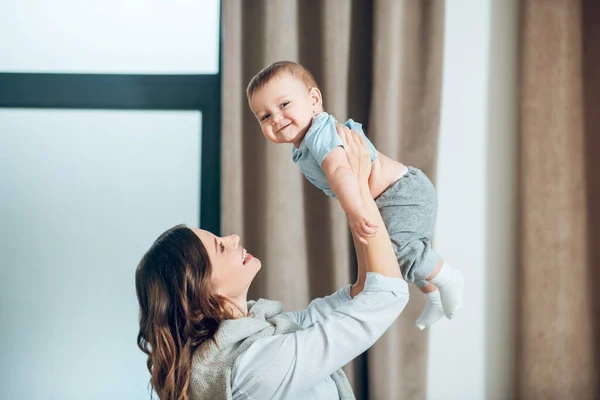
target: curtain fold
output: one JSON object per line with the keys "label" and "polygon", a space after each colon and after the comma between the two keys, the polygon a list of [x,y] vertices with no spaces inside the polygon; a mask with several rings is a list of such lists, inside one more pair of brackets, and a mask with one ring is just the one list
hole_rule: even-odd
{"label": "curtain fold", "polygon": [[[406,164],[421,168],[434,180],[437,154],[443,47],[444,1],[391,0],[222,0],[222,78],[222,233],[240,233],[245,247],[262,259],[263,266],[251,288],[250,298],[262,297],[282,301],[288,310],[305,308],[311,299],[331,293],[354,280],[356,267],[345,216],[340,206],[309,183],[291,160],[291,147],[266,142],[247,104],[244,90],[252,76],[267,64],[280,60],[298,61],[310,69],[322,89],[325,109],[341,121],[351,118],[361,123],[379,151]],[[424,304],[416,290],[407,309],[384,337],[364,356],[349,364],[345,369],[359,399],[424,399],[426,386],[427,333],[416,330],[414,323]]]}
{"label": "curtain fold", "polygon": [[598,301],[593,299],[599,276],[596,271],[599,258],[599,166],[600,148],[597,134],[600,127],[598,116],[600,89],[598,74],[600,70],[600,54],[598,50],[600,6],[594,1],[559,1],[527,0],[522,3],[521,31],[520,170],[520,268],[519,273],[516,378],[516,397],[520,399],[598,399],[597,376]]}
{"label": "curtain fold", "polygon": [[591,272],[591,279],[587,286],[592,309],[593,341],[592,353],[594,358],[592,378],[595,382],[595,398],[600,398],[600,297],[596,295],[596,288],[600,287],[600,258],[600,44],[600,4],[594,0],[584,0],[582,16],[583,32],[583,97],[585,106],[584,116],[586,171],[587,204],[588,220],[588,242],[589,268]]}

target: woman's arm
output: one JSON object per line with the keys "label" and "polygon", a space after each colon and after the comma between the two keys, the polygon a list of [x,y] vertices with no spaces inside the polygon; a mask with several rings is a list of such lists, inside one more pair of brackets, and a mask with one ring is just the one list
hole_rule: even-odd
{"label": "woman's arm", "polygon": [[337,123],[336,128],[340,136],[346,150],[348,160],[351,170],[358,179],[361,195],[369,216],[372,221],[381,228],[375,233],[367,238],[367,245],[360,244],[358,240],[355,240],[357,247],[362,249],[364,257],[365,272],[375,272],[388,277],[402,277],[392,244],[380,213],[374,200],[371,195],[368,183],[371,169],[370,156],[370,151],[364,139],[358,133],[350,131],[348,127]]}
{"label": "woman's arm", "polygon": [[[336,129],[345,147],[349,166],[352,172],[355,176],[359,185],[361,198],[363,195],[365,179],[367,186],[371,170],[371,156],[370,151],[361,135],[349,130],[345,125],[340,124],[336,124]],[[353,233],[352,237],[357,260],[358,269],[356,282],[350,287],[350,295],[354,297],[363,290],[366,278],[366,263],[364,249],[361,241]],[[356,137],[357,136],[361,137],[360,146],[357,146],[355,141],[348,143],[348,135],[349,133]]]}
{"label": "woman's arm", "polygon": [[356,282],[350,287],[350,296],[353,298],[363,290],[365,284],[366,276],[366,265],[364,251],[363,246],[353,234],[352,236],[357,259],[357,263],[358,269]]}
{"label": "woman's arm", "polygon": [[[385,231],[374,243],[377,244],[383,241],[383,249],[370,251],[370,260],[367,262],[365,255],[365,247],[356,235],[352,235],[357,258],[358,272],[356,281],[350,288],[350,297],[354,297],[363,290],[367,271],[385,274],[377,269],[378,264],[384,262],[392,265],[391,275],[386,276],[401,277],[396,257],[376,204],[372,198],[368,182],[371,170],[371,153],[363,137],[342,124],[336,124],[336,128],[346,151],[347,162],[359,186],[362,200],[367,206],[368,213],[375,215],[380,221],[376,223]],[[335,293],[324,298],[315,299],[306,310],[291,312],[286,314],[300,325],[306,328],[310,326],[320,318],[324,318],[327,314],[341,305],[349,299],[346,294],[346,289],[342,288]],[[370,269],[366,268],[368,263],[375,267]],[[385,241],[390,242],[386,249]],[[377,251],[385,251],[378,255]],[[378,236],[374,235],[371,239]]]}
{"label": "woman's arm", "polygon": [[[367,145],[347,132],[340,135],[350,145],[349,159],[355,164],[353,170],[366,190],[362,195],[370,214],[381,223],[381,229],[368,240],[368,244],[362,247],[364,254],[364,263],[359,263],[359,276],[357,287],[364,272],[364,288],[351,299],[305,329],[291,333],[271,336],[257,340],[236,360],[232,374],[232,388],[235,395],[244,394],[253,398],[276,399],[297,396],[314,387],[371,346],[387,329],[403,310],[409,299],[408,286],[401,276],[389,236],[368,188],[368,175],[365,171],[361,149]],[[356,163],[358,153],[360,162]]]}
{"label": "woman's arm", "polygon": [[401,279],[385,277],[376,273],[367,273],[364,290],[353,299],[348,301],[308,328],[291,333],[260,338],[236,359],[232,373],[232,384],[233,398],[276,399],[295,398],[311,389],[370,347],[387,329],[403,310],[409,299],[408,285]]}
{"label": "woman's arm", "polygon": [[302,310],[285,313],[283,314],[304,328],[308,328],[318,321],[326,318],[329,313],[335,310],[352,298],[351,291],[349,286],[345,286],[334,293],[325,297],[314,299],[305,310]]}
{"label": "woman's arm", "polygon": [[331,295],[321,298],[316,299],[311,302],[306,310],[293,311],[285,314],[297,323],[305,328],[309,327],[319,320],[327,317],[327,315],[361,292],[364,288],[366,277],[366,266],[363,247],[359,242],[356,236],[352,235],[355,250],[357,259],[358,270],[356,282],[349,287],[347,286],[340,289]]}

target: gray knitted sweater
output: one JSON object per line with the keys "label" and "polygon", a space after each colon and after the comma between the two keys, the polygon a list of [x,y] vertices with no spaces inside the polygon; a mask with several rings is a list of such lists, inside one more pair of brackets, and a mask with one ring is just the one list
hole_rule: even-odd
{"label": "gray knitted sweater", "polygon": [[291,313],[283,313],[282,303],[263,299],[248,302],[249,317],[223,321],[215,335],[218,346],[211,340],[204,342],[193,355],[190,388],[190,400],[275,399],[355,399],[349,383],[341,367],[372,345],[398,316],[408,301],[408,289],[404,280],[384,277],[378,274],[368,273],[364,291],[351,300],[347,286],[332,295],[313,301],[307,310]]}

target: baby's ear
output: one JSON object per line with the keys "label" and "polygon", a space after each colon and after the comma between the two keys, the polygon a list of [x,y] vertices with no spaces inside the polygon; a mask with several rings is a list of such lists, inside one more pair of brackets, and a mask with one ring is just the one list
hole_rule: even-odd
{"label": "baby's ear", "polygon": [[313,108],[313,113],[318,113],[322,111],[323,104],[322,99],[322,95],[319,89],[315,87],[309,89],[309,95],[311,99]]}

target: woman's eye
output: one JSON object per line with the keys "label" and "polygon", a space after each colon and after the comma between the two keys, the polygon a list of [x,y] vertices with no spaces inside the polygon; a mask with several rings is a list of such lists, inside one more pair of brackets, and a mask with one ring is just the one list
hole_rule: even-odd
{"label": "woman's eye", "polygon": [[281,104],[280,107],[280,108],[284,108],[288,105],[289,105],[290,102],[285,102]]}
{"label": "woman's eye", "polygon": [[223,243],[221,241],[220,246],[221,251],[222,253],[225,249],[225,247]]}

